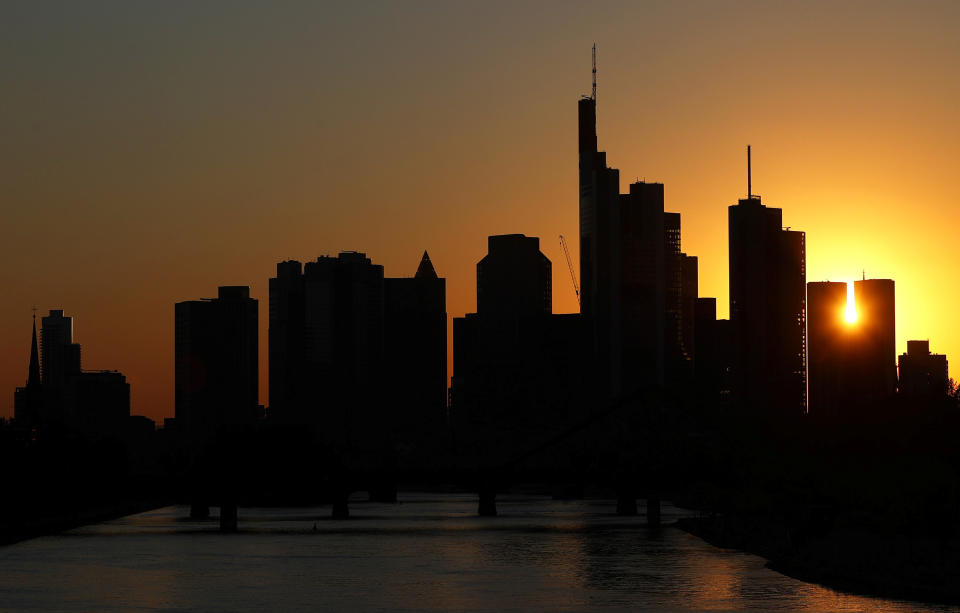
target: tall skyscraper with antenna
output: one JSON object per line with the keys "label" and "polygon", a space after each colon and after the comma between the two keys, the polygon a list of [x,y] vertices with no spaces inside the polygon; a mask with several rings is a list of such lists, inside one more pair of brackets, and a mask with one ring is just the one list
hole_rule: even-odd
{"label": "tall skyscraper with antenna", "polygon": [[759,195],[753,194],[750,151],[748,145],[748,195],[728,209],[729,235],[730,314],[733,336],[733,390],[735,404],[746,411],[769,414],[800,414],[806,410],[806,350],[805,233],[782,228],[782,209],[763,206]]}
{"label": "tall skyscraper with antenna", "polygon": [[639,181],[631,184],[627,193],[619,194],[619,170],[607,166],[606,154],[598,149],[597,127],[596,50],[593,46],[592,92],[578,101],[579,137],[579,198],[581,309],[589,335],[597,386],[601,394],[613,399],[643,388],[682,385],[681,379],[691,374],[690,359],[684,346],[684,334],[692,351],[693,302],[696,292],[695,275],[689,277],[694,287],[687,290],[691,304],[687,314],[690,326],[683,323],[683,254],[680,247],[680,214],[664,212],[664,184]]}
{"label": "tall skyscraper with antenna", "polygon": [[620,295],[619,291],[620,269],[620,232],[618,203],[619,191],[619,170],[607,167],[605,152],[598,151],[597,134],[596,44],[593,48],[592,94],[581,98],[578,103],[579,137],[579,198],[581,310],[587,321],[592,349],[595,356],[600,389],[607,391],[609,396],[618,396],[621,391],[621,372]]}

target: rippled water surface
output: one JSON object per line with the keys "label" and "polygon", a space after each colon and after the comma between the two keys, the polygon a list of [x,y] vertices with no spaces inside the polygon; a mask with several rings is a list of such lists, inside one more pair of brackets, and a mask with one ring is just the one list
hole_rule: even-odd
{"label": "rippled water surface", "polygon": [[[240,534],[220,535],[215,521],[190,521],[185,507],[170,507],[0,548],[0,610],[322,611],[371,610],[482,611],[531,610],[650,610],[944,611],[953,609],[843,594],[788,578],[764,567],[763,558],[716,548],[671,526],[651,533],[641,518],[617,518],[611,501],[562,502],[528,497],[500,497],[498,518],[476,518],[476,500],[469,495],[402,495],[400,504],[352,503],[350,520],[330,520],[330,508],[266,509],[240,508]],[[665,523],[681,515],[682,511],[664,505]]]}

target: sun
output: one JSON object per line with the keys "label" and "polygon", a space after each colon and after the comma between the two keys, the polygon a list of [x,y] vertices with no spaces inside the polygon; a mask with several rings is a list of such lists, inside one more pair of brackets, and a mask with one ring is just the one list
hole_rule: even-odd
{"label": "sun", "polygon": [[844,312],[844,319],[847,324],[855,324],[857,321],[857,313],[855,307],[852,305],[848,305]]}
{"label": "sun", "polygon": [[847,300],[844,315],[844,319],[847,324],[852,325],[857,322],[857,314],[854,295],[854,284],[848,281],[847,286]]}

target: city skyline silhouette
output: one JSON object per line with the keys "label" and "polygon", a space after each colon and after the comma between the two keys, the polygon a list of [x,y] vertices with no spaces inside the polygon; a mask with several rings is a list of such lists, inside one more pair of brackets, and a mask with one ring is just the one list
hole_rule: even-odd
{"label": "city skyline silhouette", "polygon": [[[630,420],[647,420],[664,408],[682,419],[702,419],[711,411],[734,423],[745,418],[783,425],[809,414],[812,395],[814,423],[863,417],[871,424],[881,422],[897,400],[937,404],[957,395],[943,354],[930,354],[928,341],[911,340],[898,362],[905,370],[904,393],[898,394],[895,281],[863,278],[854,282],[807,282],[806,232],[783,226],[783,209],[765,205],[753,189],[751,145],[746,148],[747,195],[728,207],[730,317],[718,319],[717,298],[699,295],[699,257],[683,252],[682,214],[666,210],[663,183],[635,181],[621,194],[619,169],[611,167],[598,135],[597,44],[592,45],[591,93],[578,99],[580,279],[560,236],[580,312],[554,314],[552,261],[540,251],[540,238],[516,234],[488,236],[488,253],[476,264],[476,312],[451,318],[452,343],[447,341],[446,278],[439,277],[425,249],[415,275],[392,279],[362,251],[345,251],[302,264],[294,259],[279,262],[269,286],[268,404],[260,404],[259,302],[246,286],[218,286],[218,297],[175,303],[175,417],[163,419],[163,437],[176,443],[191,470],[192,515],[205,518],[211,497],[222,497],[235,530],[237,502],[245,489],[231,479],[218,483],[244,445],[274,444],[298,431],[310,441],[293,449],[320,448],[327,456],[338,493],[333,515],[347,517],[346,500],[362,473],[375,480],[369,495],[395,499],[395,478],[379,472],[419,446],[414,463],[443,453],[441,440],[449,433],[452,455],[462,454],[457,438],[480,454],[466,462],[491,472],[479,485],[481,514],[496,514],[493,499],[510,480],[498,465],[511,455],[527,457],[522,436],[507,444],[508,456],[490,455],[491,437],[513,437],[525,428],[562,431],[557,442],[622,413]],[[27,384],[15,390],[13,432],[44,441],[75,434],[93,440],[112,437],[123,440],[150,418],[131,415],[130,386],[119,371],[82,369],[81,344],[73,341],[73,318],[53,308],[42,318],[40,352],[34,313]],[[633,510],[633,477],[619,477],[618,497]],[[626,430],[636,437],[658,426],[636,424]]]}
{"label": "city skyline silhouette", "polygon": [[[897,279],[897,351],[904,352],[906,340],[930,338],[939,353],[960,353],[960,331],[950,323],[958,296],[948,263],[960,260],[949,234],[958,123],[951,105],[957,86],[949,75],[958,57],[957,42],[945,27],[956,19],[956,6],[932,4],[930,12],[820,4],[798,7],[696,5],[696,12],[666,5],[518,7],[507,22],[497,12],[433,5],[426,15],[388,6],[372,17],[360,8],[327,13],[325,8],[130,7],[105,3],[56,9],[15,6],[1,28],[10,48],[0,65],[20,80],[4,115],[7,229],[2,260],[8,298],[0,306],[0,383],[6,389],[22,385],[30,306],[69,311],[91,368],[117,368],[129,377],[134,411],[157,420],[174,414],[170,303],[207,296],[219,285],[249,285],[260,306],[260,347],[266,347],[266,283],[276,262],[360,249],[385,266],[386,276],[403,276],[425,248],[447,284],[449,316],[471,312],[474,303],[473,268],[489,235],[517,232],[539,237],[553,267],[555,312],[576,312],[577,304],[556,235],[577,236],[575,160],[570,101],[590,90],[589,45],[598,42],[598,130],[611,164],[622,170],[621,190],[636,179],[664,183],[667,208],[684,214],[684,249],[700,258],[700,295],[717,297],[718,317],[727,317],[726,206],[746,194],[742,146],[754,146],[753,190],[786,212],[784,223],[808,233],[808,280],[852,280],[866,276]],[[266,360],[261,356],[260,402],[267,400]],[[579,246],[572,241],[571,258],[579,269]],[[0,413],[13,415],[9,398]]]}
{"label": "city skyline silhouette", "polygon": [[[958,351],[954,174],[960,155],[960,84],[951,77],[960,61],[960,5],[931,0],[925,4],[645,2],[410,3],[269,5],[250,0],[162,6],[96,0],[89,4],[12,4],[0,25],[0,71],[14,85],[0,120],[6,234],[0,242],[0,381],[9,403],[0,407],[0,462],[9,467],[0,517],[4,601],[134,607],[164,584],[161,607],[254,609],[257,599],[283,604],[310,600],[318,585],[336,608],[375,602],[460,610],[479,595],[489,609],[630,606],[634,608],[837,608],[859,593],[886,604],[960,604],[960,384],[949,375]],[[76,557],[66,535],[88,534],[88,555]],[[544,600],[540,571],[566,585]]]}

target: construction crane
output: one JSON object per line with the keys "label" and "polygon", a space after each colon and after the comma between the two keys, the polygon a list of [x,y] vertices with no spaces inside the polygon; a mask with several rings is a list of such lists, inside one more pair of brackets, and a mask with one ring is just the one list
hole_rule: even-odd
{"label": "construction crane", "polygon": [[561,245],[563,249],[575,292],[579,305],[580,303],[580,294],[577,280],[564,236],[561,234],[559,237]]}

